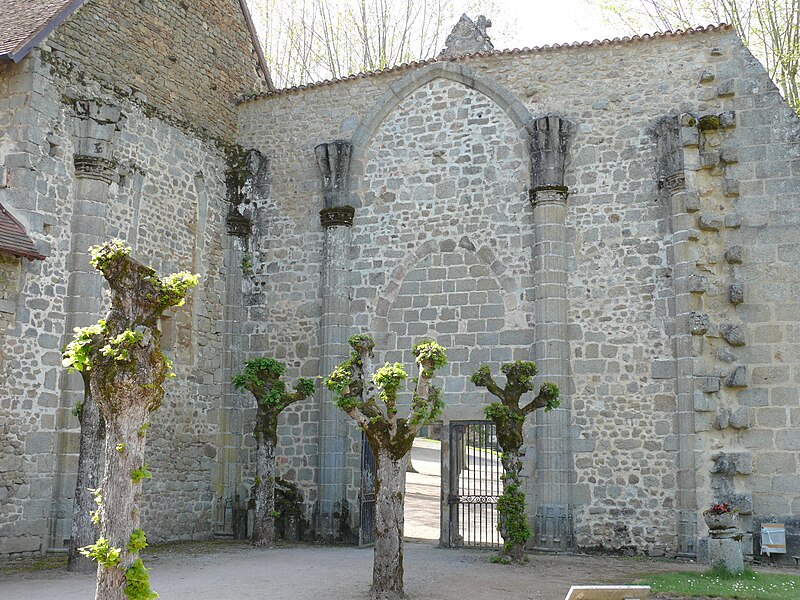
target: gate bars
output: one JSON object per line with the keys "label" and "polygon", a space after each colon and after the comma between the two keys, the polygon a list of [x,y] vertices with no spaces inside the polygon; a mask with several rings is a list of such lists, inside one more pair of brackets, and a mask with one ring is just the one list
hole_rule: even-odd
{"label": "gate bars", "polygon": [[497,501],[503,490],[501,477],[503,472],[500,456],[501,451],[496,438],[495,425],[488,421],[461,421],[450,423],[449,439],[450,491],[448,498],[449,510],[449,546],[455,547],[501,548],[502,540],[497,529],[498,520]]}

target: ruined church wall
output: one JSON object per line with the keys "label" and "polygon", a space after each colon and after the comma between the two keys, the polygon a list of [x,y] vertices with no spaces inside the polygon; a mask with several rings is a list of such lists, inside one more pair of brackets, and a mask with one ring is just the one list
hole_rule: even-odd
{"label": "ruined church wall", "polygon": [[[695,347],[692,373],[677,372],[673,233],[657,170],[656,122],[664,115],[686,112],[698,116],[737,110],[737,126],[730,135],[743,149],[727,177],[740,180],[739,196],[703,193],[703,202],[718,212],[745,214],[770,197],[787,213],[761,217],[757,237],[741,232],[744,248],[778,238],[772,227],[789,216],[796,192],[796,142],[781,128],[794,122],[786,109],[778,109],[774,89],[732,32],[718,31],[618,44],[461,59],[464,64],[510,91],[535,117],[555,113],[576,125],[567,166],[570,387],[564,400],[572,412],[575,483],[572,487],[577,546],[676,552],[677,497],[679,457],[708,472],[720,437],[756,448],[754,468],[764,473],[769,485],[790,486],[782,493],[756,492],[754,500],[760,514],[790,514],[798,491],[786,477],[798,471],[789,452],[794,361],[780,366],[773,393],[760,378],[738,394],[759,403],[751,429],[707,428],[701,411],[691,417],[691,431],[679,431],[676,383],[689,376],[700,389],[707,368]],[[524,195],[528,184],[524,149],[514,142],[504,111],[476,91],[451,81],[435,80],[394,106],[369,139],[363,185],[353,227],[351,310],[354,330],[373,329],[386,352],[377,358],[410,362],[407,341],[429,333],[454,350],[445,386],[446,418],[478,417],[482,399],[465,379],[479,364],[521,357],[532,340],[531,273],[532,211]],[[261,293],[256,303],[264,321],[252,332],[251,347],[278,347],[290,357],[296,348],[317,342],[323,299],[307,295],[300,304],[289,299],[320,283],[323,232],[317,215],[323,205],[314,145],[335,139],[349,139],[388,88],[413,70],[405,69],[284,93],[241,105],[240,142],[261,150],[271,161],[271,195],[261,207],[263,229],[254,234],[253,279]],[[762,346],[760,358],[744,350],[738,360],[753,365],[760,376],[773,372],[774,318],[787,319],[777,327],[788,336],[796,318],[773,302],[765,309],[739,305],[740,319],[755,324]],[[488,143],[478,149],[469,118],[458,109],[486,105]],[[696,516],[716,494],[709,475],[700,474],[690,503]],[[447,177],[467,166],[490,194],[474,193],[468,178],[449,182]],[[761,446],[762,422],[775,417],[784,429]],[[759,299],[765,271],[751,264],[747,268],[756,282],[752,298]],[[534,475],[535,427],[531,427],[526,476]],[[703,240],[696,237],[692,256],[701,262]],[[779,273],[792,281],[796,269],[786,262]],[[691,536],[705,537],[704,526],[693,520]],[[680,447],[680,433],[697,440],[697,446]],[[309,457],[290,456],[285,465],[303,464]],[[313,496],[316,479],[299,481]],[[499,153],[519,159],[513,168]],[[510,313],[521,316],[510,325],[503,321]],[[698,412],[709,394],[699,391]],[[305,362],[309,374],[320,357]],[[776,244],[764,256],[778,258]],[[278,319],[269,315],[274,306],[281,307]],[[317,407],[306,409],[313,424]],[[780,166],[768,166],[767,152]]]}
{"label": "ruined church wall", "polygon": [[[176,378],[167,382],[165,402],[152,418],[146,459],[155,477],[144,484],[143,526],[151,540],[208,538],[214,534],[218,500],[236,494],[241,465],[249,460],[243,434],[240,399],[231,392],[230,380],[234,366],[226,319],[230,314],[228,273],[236,273],[239,264],[233,240],[226,234],[225,155],[214,143],[187,128],[172,125],[140,105],[91,80],[82,84],[79,97],[97,106],[116,106],[122,111],[110,144],[115,167],[104,198],[90,204],[79,198],[74,161],[83,120],[70,74],[53,71],[53,59],[35,50],[19,65],[8,67],[0,74],[0,163],[6,171],[6,188],[0,188],[0,202],[24,223],[46,259],[42,261],[3,259],[3,281],[12,281],[15,268],[20,289],[14,298],[3,298],[1,314],[13,305],[15,313],[3,330],[0,414],[4,469],[15,476],[3,480],[0,525],[0,553],[39,552],[64,546],[69,535],[78,447],[78,421],[70,412],[82,393],[78,375],[67,375],[61,367],[60,350],[71,338],[70,326],[87,324],[105,312],[100,275],[91,271],[85,247],[116,235],[134,246],[134,256],[163,273],[186,270],[201,274],[201,284],[183,307],[170,311],[162,322],[164,350],[174,360]],[[89,271],[88,277],[76,276],[77,271]],[[69,301],[80,311],[70,314]],[[86,214],[87,206],[99,212]],[[14,295],[13,287],[2,295]]]}
{"label": "ruined church wall", "polygon": [[124,11],[113,0],[88,0],[47,38],[46,49],[52,50],[56,68],[68,71],[75,80],[98,81],[106,87],[156,108],[162,116],[187,122],[216,136],[232,139],[236,124],[235,100],[242,94],[262,91],[263,77],[257,72],[258,60],[239,0],[208,0],[184,2],[149,0],[125,3]]}

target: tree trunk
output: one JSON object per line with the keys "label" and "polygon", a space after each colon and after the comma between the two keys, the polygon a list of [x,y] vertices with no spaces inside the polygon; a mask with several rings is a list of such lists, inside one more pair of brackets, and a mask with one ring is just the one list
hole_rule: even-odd
{"label": "tree trunk", "polygon": [[252,540],[252,544],[257,547],[274,545],[275,532],[275,487],[276,467],[275,444],[262,434],[256,436],[257,444],[257,466],[256,470],[257,482],[255,489],[255,498],[256,504]]}
{"label": "tree trunk", "polygon": [[373,583],[370,597],[374,600],[393,600],[405,597],[403,589],[403,547],[405,478],[408,455],[399,460],[393,458],[387,449],[381,447],[376,454],[377,460],[376,485],[377,494],[375,523],[376,533],[374,552]]}
{"label": "tree trunk", "polygon": [[125,395],[121,391],[115,398],[120,408],[112,420],[106,420],[105,467],[102,485],[102,503],[100,507],[101,534],[108,542],[110,547],[120,549],[120,563],[113,567],[98,565],[96,600],[128,600],[125,591],[125,572],[138,555],[134,553],[129,553],[127,549],[133,531],[139,528],[142,479],[137,484],[133,481],[132,472],[144,465],[145,438],[140,429],[146,421],[148,413],[146,407],[149,403],[139,398],[120,398]]}
{"label": "tree trunk", "polygon": [[104,431],[104,426],[99,409],[92,396],[88,380],[89,374],[84,372],[85,394],[79,417],[80,425],[80,449],[75,493],[74,497],[72,525],[68,562],[68,571],[88,573],[96,572],[97,566],[92,559],[84,556],[79,552],[80,548],[93,544],[97,537],[97,529],[91,519],[91,514],[97,507],[90,489],[100,488],[100,484]]}
{"label": "tree trunk", "polygon": [[[505,543],[501,554],[516,562],[523,562],[525,558],[524,541],[519,541],[521,528],[527,528],[525,512],[524,494],[521,490],[521,480],[520,475],[522,468],[522,462],[519,447],[513,450],[504,452],[502,458],[502,463],[505,471],[503,476],[504,496],[518,499],[517,510],[505,511],[499,511],[498,528]],[[511,502],[512,508],[516,504]]]}

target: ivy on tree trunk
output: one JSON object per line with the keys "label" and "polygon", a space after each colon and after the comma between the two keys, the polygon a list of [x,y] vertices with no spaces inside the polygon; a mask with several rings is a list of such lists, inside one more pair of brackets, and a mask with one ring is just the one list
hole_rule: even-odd
{"label": "ivy on tree trunk", "polygon": [[285,371],[284,365],[277,361],[269,358],[259,358],[245,362],[245,369],[232,380],[237,389],[250,391],[256,399],[257,405],[256,423],[254,428],[257,456],[255,487],[255,498],[256,504],[252,540],[254,546],[269,546],[274,542],[275,522],[276,515],[275,502],[276,458],[278,416],[287,407],[306,398],[314,393],[314,382],[310,379],[299,379],[294,392],[290,393],[286,391],[286,385],[281,379]]}
{"label": "ivy on tree trunk", "polygon": [[557,385],[543,382],[536,397],[524,406],[519,405],[521,396],[534,390],[534,377],[538,370],[534,362],[517,361],[501,365],[501,370],[506,378],[506,385],[503,389],[496,383],[487,365],[483,365],[471,376],[471,380],[476,386],[485,388],[501,401],[489,404],[485,409],[486,417],[495,424],[498,442],[502,451],[501,459],[504,470],[503,479],[503,492],[498,501],[499,522],[497,526],[505,543],[500,555],[500,560],[522,562],[526,559],[524,547],[531,533],[525,513],[525,495],[522,490],[520,474],[522,469],[521,448],[524,442],[523,427],[526,416],[535,410],[542,408],[547,412],[559,407],[559,391]]}
{"label": "ivy on tree trunk", "polygon": [[398,418],[397,391],[407,375],[402,365],[388,363],[376,370],[372,367],[374,342],[370,335],[354,335],[348,340],[352,350],[350,358],[338,366],[326,379],[326,386],[336,393],[336,405],[355,421],[364,433],[377,459],[376,486],[376,537],[374,549],[373,582],[370,596],[375,600],[391,600],[404,597],[403,582],[403,537],[405,476],[409,455],[413,442],[421,427],[437,418],[443,407],[439,390],[431,384],[435,370],[447,364],[445,349],[432,340],[423,339],[412,348],[419,369],[409,417]]}
{"label": "ivy on tree trunk", "polygon": [[149,414],[161,405],[164,393],[162,385],[166,377],[171,376],[171,361],[161,353],[158,320],[166,308],[182,305],[187,291],[198,284],[198,277],[184,271],[160,279],[154,270],[130,257],[131,249],[119,239],[90,248],[91,264],[103,274],[111,289],[111,308],[106,318],[91,327],[77,330],[73,342],[65,349],[64,366],[89,373],[90,393],[97,404],[105,424],[104,473],[100,488],[93,491],[97,508],[91,517],[100,529],[100,536],[94,544],[83,549],[84,554],[98,561],[96,600],[151,600],[159,596],[150,589],[148,573],[137,554],[147,545],[145,533],[139,528],[142,483],[152,475],[144,461],[145,439]]}

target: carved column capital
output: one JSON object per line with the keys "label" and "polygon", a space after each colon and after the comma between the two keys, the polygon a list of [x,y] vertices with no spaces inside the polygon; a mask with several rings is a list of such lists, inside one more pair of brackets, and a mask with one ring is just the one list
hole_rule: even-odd
{"label": "carved column capital", "polygon": [[529,189],[529,198],[533,207],[545,205],[565,205],[568,197],[568,188],[564,186],[543,186],[536,188]]}
{"label": "carved column capital", "polygon": [[671,196],[685,191],[686,187],[685,176],[683,172],[679,172],[668,176],[663,179],[663,186]]}
{"label": "carved column capital", "polygon": [[115,160],[101,156],[85,155],[74,155],[74,162],[76,178],[83,179],[92,179],[101,181],[110,184],[114,175],[117,164]]}
{"label": "carved column capital", "polygon": [[350,160],[352,149],[352,143],[345,140],[337,140],[332,142],[324,143],[317,145],[314,150],[323,181],[324,206],[328,208],[347,205],[349,200],[349,176]]}
{"label": "carved column capital", "polygon": [[354,206],[338,206],[321,209],[320,214],[321,222],[324,228],[335,226],[342,226],[351,227],[353,223],[355,212]]}
{"label": "carved column capital", "polygon": [[572,127],[569,122],[556,115],[552,115],[535,119],[531,124],[529,129],[532,179],[532,186],[534,190],[545,188],[553,189],[566,188],[564,181],[567,150],[570,139]]}

